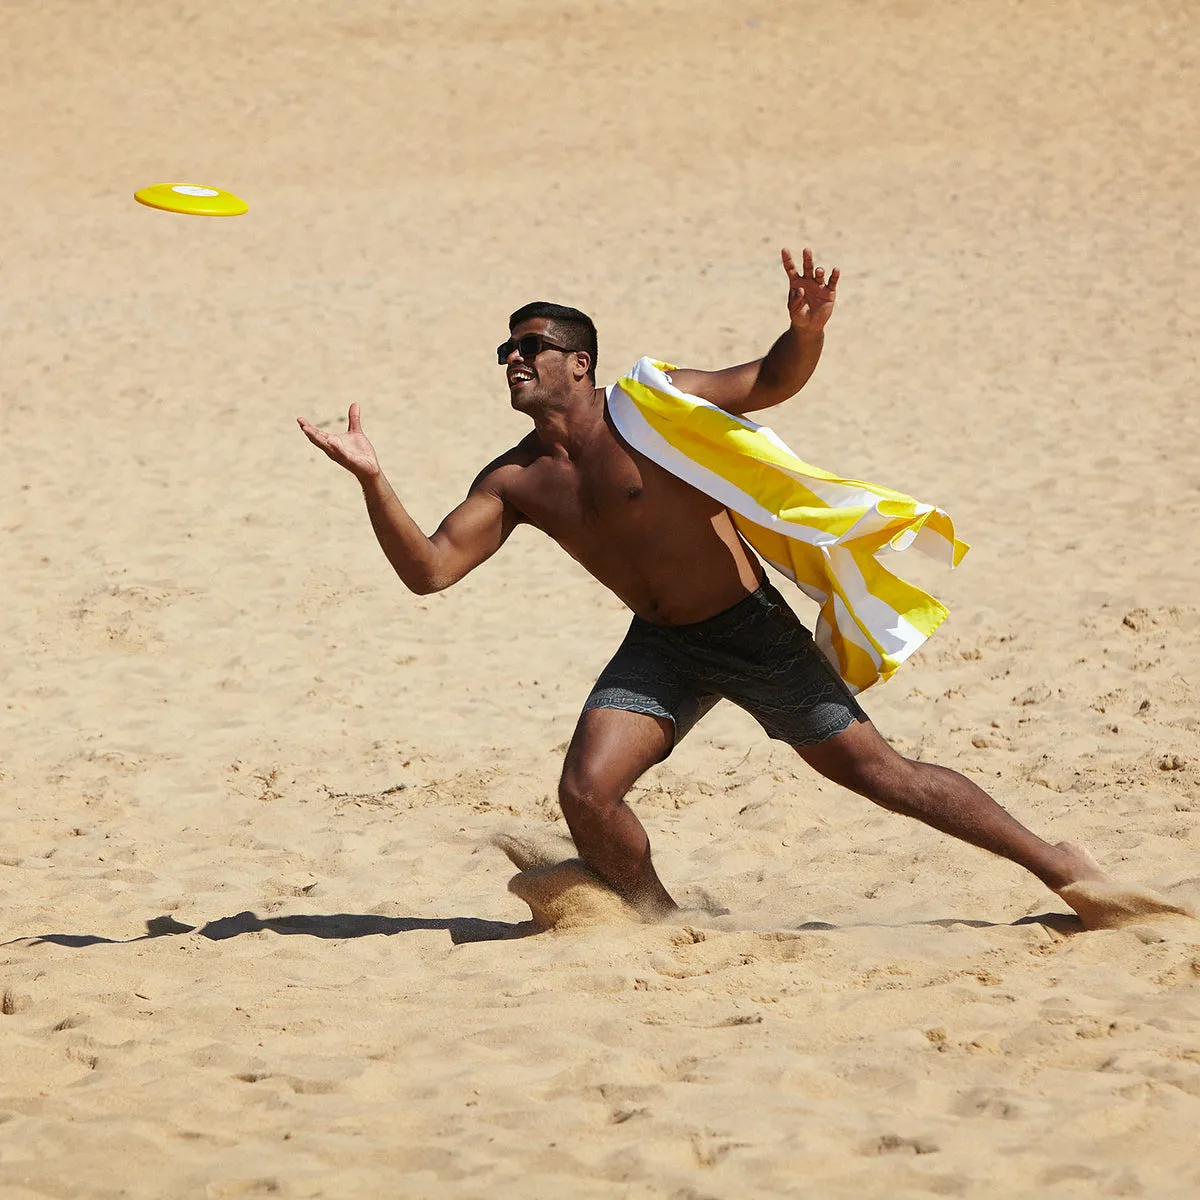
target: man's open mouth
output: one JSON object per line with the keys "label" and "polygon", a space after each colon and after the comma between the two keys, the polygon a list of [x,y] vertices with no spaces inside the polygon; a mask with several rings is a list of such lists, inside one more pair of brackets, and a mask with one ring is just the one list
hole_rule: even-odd
{"label": "man's open mouth", "polygon": [[515,386],[521,383],[533,381],[534,377],[533,372],[526,368],[522,367],[518,367],[511,370],[508,375],[508,382],[510,387]]}

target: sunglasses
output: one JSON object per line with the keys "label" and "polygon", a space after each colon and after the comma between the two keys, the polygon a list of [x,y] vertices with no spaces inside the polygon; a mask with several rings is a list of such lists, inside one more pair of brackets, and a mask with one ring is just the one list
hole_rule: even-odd
{"label": "sunglasses", "polygon": [[530,361],[544,350],[549,349],[565,352],[571,352],[570,348],[554,343],[538,333],[528,333],[517,339],[510,339],[496,348],[498,365],[506,365],[508,359],[515,349],[523,360]]}

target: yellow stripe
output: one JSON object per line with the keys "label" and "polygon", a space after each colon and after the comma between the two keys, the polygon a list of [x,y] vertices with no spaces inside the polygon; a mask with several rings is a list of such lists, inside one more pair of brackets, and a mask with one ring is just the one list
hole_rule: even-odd
{"label": "yellow stripe", "polygon": [[948,615],[948,610],[932,596],[891,572],[874,558],[855,556],[856,564],[861,572],[868,591],[905,619],[926,637],[930,636]]}
{"label": "yellow stripe", "polygon": [[[682,394],[673,396],[626,376],[620,383],[658,433],[680,450],[682,439],[706,452],[706,458],[710,458],[713,442],[733,443],[729,448],[767,465],[805,474],[822,481],[862,490],[902,506],[915,506],[915,500],[905,494],[863,481],[844,479],[804,461],[782,450],[756,430],[749,429],[723,410],[707,404],[699,404]],[[829,507],[809,491],[813,499],[812,507]],[[710,470],[716,470],[705,461]]]}

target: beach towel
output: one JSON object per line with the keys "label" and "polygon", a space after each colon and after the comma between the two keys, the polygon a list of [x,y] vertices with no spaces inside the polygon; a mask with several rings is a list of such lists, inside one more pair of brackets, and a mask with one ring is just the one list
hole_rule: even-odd
{"label": "beach towel", "polygon": [[617,430],[630,446],[725,506],[743,538],[771,565],[820,605],[813,638],[852,691],[859,692],[888,677],[935,631],[948,612],[933,596],[893,574],[883,563],[893,554],[913,547],[954,568],[970,547],[956,537],[951,518],[940,509],[893,490],[857,480],[840,478],[800,460],[772,430],[677,389],[668,376],[671,365],[643,357],[624,378],[607,388],[607,405]]}

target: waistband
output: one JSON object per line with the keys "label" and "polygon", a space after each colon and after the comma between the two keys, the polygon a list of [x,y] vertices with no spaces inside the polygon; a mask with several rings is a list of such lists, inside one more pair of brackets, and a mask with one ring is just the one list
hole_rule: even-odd
{"label": "waistband", "polygon": [[735,626],[758,610],[785,602],[764,572],[762,581],[756,589],[728,608],[698,622],[683,624],[662,625],[649,622],[635,615],[632,623],[660,633],[684,635],[714,633]]}

